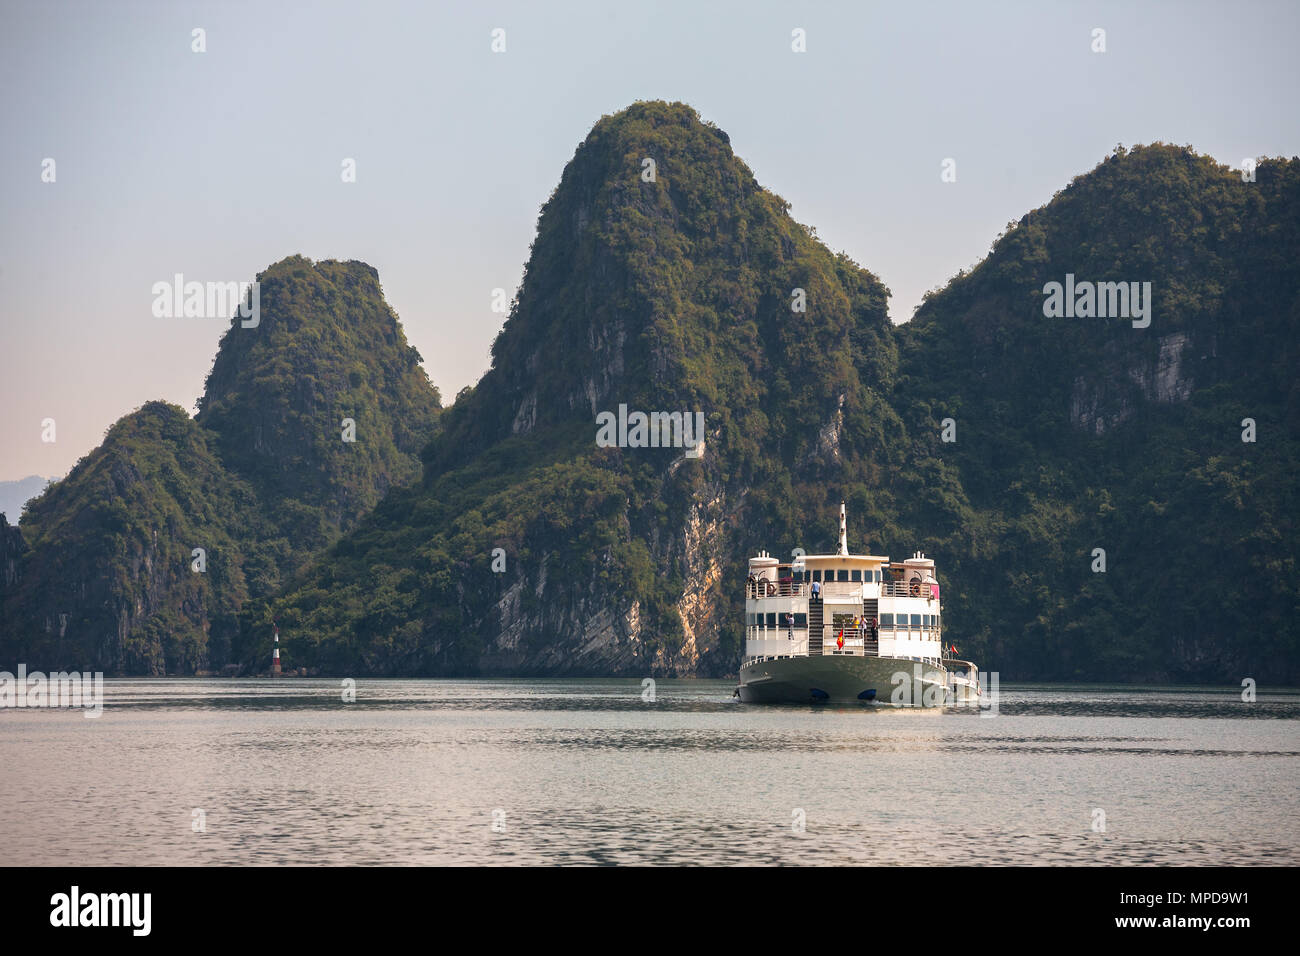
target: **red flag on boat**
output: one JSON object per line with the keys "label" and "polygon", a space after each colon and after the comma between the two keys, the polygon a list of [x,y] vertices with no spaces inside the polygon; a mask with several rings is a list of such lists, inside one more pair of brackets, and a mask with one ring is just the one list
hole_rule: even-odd
{"label": "red flag on boat", "polygon": [[837,642],[837,648],[842,649],[844,645],[844,640],[843,629],[840,630]]}

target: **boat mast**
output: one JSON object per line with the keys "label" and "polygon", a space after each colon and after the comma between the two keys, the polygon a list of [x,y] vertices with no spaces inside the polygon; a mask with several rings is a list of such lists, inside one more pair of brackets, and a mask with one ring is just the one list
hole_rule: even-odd
{"label": "boat mast", "polygon": [[846,528],[846,515],[844,502],[842,502],[840,514],[839,555],[848,555]]}

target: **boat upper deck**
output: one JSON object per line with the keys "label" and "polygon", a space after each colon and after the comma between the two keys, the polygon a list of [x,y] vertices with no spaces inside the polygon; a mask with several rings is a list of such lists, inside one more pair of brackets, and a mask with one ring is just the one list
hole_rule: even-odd
{"label": "boat upper deck", "polygon": [[886,555],[854,555],[848,553],[844,512],[842,504],[839,554],[798,555],[788,564],[764,552],[750,559],[746,590],[746,658],[750,660],[772,657],[837,655],[890,656],[936,661],[941,655],[939,585],[933,561],[919,552],[904,561],[892,561]]}
{"label": "boat upper deck", "polygon": [[753,600],[771,597],[812,597],[814,582],[820,585],[817,589],[823,597],[926,597],[938,599],[938,582],[931,569],[929,575],[905,562],[890,563],[885,556],[883,565],[849,566],[832,565],[821,567],[792,564],[773,564],[771,575],[751,573],[746,583],[746,598]]}

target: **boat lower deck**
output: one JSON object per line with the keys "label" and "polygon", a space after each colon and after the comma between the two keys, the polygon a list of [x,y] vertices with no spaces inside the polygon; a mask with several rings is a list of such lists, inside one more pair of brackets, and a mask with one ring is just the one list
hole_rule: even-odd
{"label": "boat lower deck", "polygon": [[801,656],[773,658],[747,663],[740,670],[739,696],[743,702],[770,703],[843,702],[894,704],[908,706],[943,706],[948,700],[948,675],[942,667],[909,659],[867,656]]}

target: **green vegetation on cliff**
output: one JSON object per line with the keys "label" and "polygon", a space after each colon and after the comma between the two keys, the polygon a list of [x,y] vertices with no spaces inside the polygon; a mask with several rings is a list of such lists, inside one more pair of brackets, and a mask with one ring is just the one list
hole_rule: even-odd
{"label": "green vegetation on cliff", "polygon": [[[374,269],[360,262],[313,262],[295,255],[260,274],[260,323],[247,329],[235,318],[220,345],[196,421],[175,406],[153,401],[110,427],[103,444],[26,508],[20,529],[4,529],[10,560],[3,591],[0,653],[33,666],[101,668],[112,673],[187,673],[227,665],[238,640],[239,613],[248,599],[271,595],[316,552],[334,541],[392,487],[415,480],[419,472],[418,452],[433,433],[440,402],[384,298]],[[343,441],[344,418],[355,421],[355,441]],[[202,565],[195,565],[195,548],[203,548]]]}
{"label": "green vegetation on cliff", "polygon": [[[384,300],[375,269],[360,262],[316,262],[295,255],[276,264],[260,275],[262,320],[254,330],[233,322],[222,341],[199,406],[198,423],[213,433],[223,464],[253,484],[288,545],[284,556],[290,569],[347,530],[393,486],[407,484],[419,478],[418,453],[432,435],[440,398],[419,364],[421,356],[406,342],[395,314]],[[355,441],[343,441],[345,419],[353,422]]]}
{"label": "green vegetation on cliff", "polygon": [[[946,640],[1007,679],[1297,680],[1296,487],[1300,393],[1294,372],[1300,313],[1300,161],[1262,161],[1255,183],[1189,150],[1159,144],[1118,151],[999,236],[988,258],[929,297],[907,326],[890,326],[882,282],[844,256],[830,253],[732,153],[726,135],[683,105],[649,102],[601,119],[578,149],[542,211],[520,294],[492,350],[492,368],[436,420],[438,403],[367,265],[286,259],[263,274],[261,334],[232,325],[221,346],[196,423],[148,405],[32,507],[29,548],[0,526],[0,553],[19,581],[0,593],[7,622],[45,620],[77,594],[104,592],[68,643],[40,645],[59,661],[82,662],[118,622],[112,658],[122,670],[169,671],[234,661],[257,671],[269,660],[271,619],[281,621],[285,663],[341,674],[732,674],[739,664],[745,559],[756,551],[832,550],[839,501],[849,504],[851,547],[899,558],[922,548],[940,565]],[[1149,327],[1123,319],[1045,317],[1044,284],[1080,281],[1151,283]],[[596,417],[618,411],[704,413],[704,450],[597,446]],[[177,581],[193,536],[232,556],[218,578]],[[357,444],[341,442],[342,418],[356,421]],[[107,481],[135,461],[138,482]],[[1253,420],[1257,441],[1242,442],[1243,419]],[[160,527],[176,540],[150,548]],[[166,568],[157,582],[138,568]]]}
{"label": "green vegetation on cliff", "polygon": [[[642,103],[599,122],[578,150],[539,218],[538,234],[515,307],[493,347],[493,368],[444,416],[441,433],[426,450],[424,482],[388,500],[285,599],[263,607],[244,632],[257,635],[273,613],[296,639],[289,653],[339,669],[386,673],[545,672],[721,673],[734,669],[738,652],[736,562],[746,549],[791,538],[820,524],[820,509],[839,499],[842,472],[870,474],[892,456],[884,437],[900,425],[879,391],[895,361],[884,288],[876,278],[821,246],[731,152],[727,137],[682,104]],[[683,459],[683,449],[598,448],[594,417],[624,404],[631,410],[705,413],[707,451],[701,461]],[[822,427],[837,415],[861,427],[830,443]],[[505,571],[491,571],[494,548],[505,553]],[[652,182],[642,175],[647,157],[655,163]],[[808,303],[806,312],[791,310],[796,294]]]}
{"label": "green vegetation on cliff", "polygon": [[[8,595],[6,604],[16,616],[5,651],[20,661],[76,660],[117,673],[191,672],[229,648],[237,609],[250,594],[266,594],[278,579],[274,572],[277,557],[245,543],[257,540],[263,522],[251,487],[226,472],[210,446],[210,436],[179,407],[154,401],[113,424],[102,445],[80,461],[71,474],[29,504],[21,527],[29,550],[22,565],[19,587]],[[193,548],[203,548],[206,573],[192,572]]]}
{"label": "green vegetation on cliff", "polygon": [[[989,258],[930,297],[911,324],[896,330],[885,319],[886,291],[872,275],[822,247],[731,153],[725,136],[681,104],[640,103],[595,125],[543,210],[524,283],[483,380],[447,413],[442,434],[426,450],[424,483],[390,499],[283,598],[256,606],[262,619],[279,613],[301,659],[365,673],[729,673],[737,664],[744,559],[759,548],[831,549],[838,500],[849,501],[854,547],[902,556],[919,546],[940,560],[948,637],[965,652],[1013,677],[1222,680],[1245,674],[1292,680],[1297,647],[1295,557],[1296,163],[1262,162],[1256,184],[1188,150],[1160,145],[1119,151],[1001,236]],[[668,450],[594,447],[594,415],[622,403],[635,410],[704,410],[708,439],[700,462]],[[1150,282],[1155,290],[1150,328],[1115,319],[1046,319],[1042,287],[1069,274],[1088,280]],[[1241,442],[1242,418],[1258,421],[1260,441]],[[940,441],[944,418],[954,419],[958,441]],[[1106,549],[1106,573],[1094,573],[1094,548]],[[492,573],[494,547],[507,555],[505,571]],[[790,309],[799,288],[808,311]]]}
{"label": "green vegetation on cliff", "polygon": [[[908,519],[922,545],[946,558],[951,625],[984,658],[1016,674],[1056,678],[1220,680],[1265,674],[1294,680],[1300,644],[1295,475],[1300,464],[1300,354],[1300,163],[1263,160],[1254,183],[1190,150],[1159,144],[1116,153],[1006,231],[986,260],[927,301],[900,334],[903,363],[893,402],[909,423],[917,470],[962,493],[908,495]],[[1079,280],[1151,282],[1151,325],[1140,329],[1124,318],[1044,318],[1042,287],[1071,273]],[[952,417],[959,440],[942,443],[940,421]],[[1256,442],[1242,442],[1243,419],[1255,421]],[[1092,571],[1096,547],[1105,550],[1106,573]]]}

